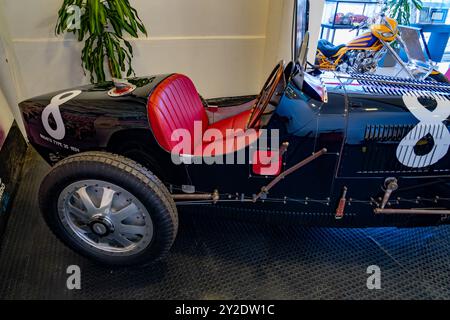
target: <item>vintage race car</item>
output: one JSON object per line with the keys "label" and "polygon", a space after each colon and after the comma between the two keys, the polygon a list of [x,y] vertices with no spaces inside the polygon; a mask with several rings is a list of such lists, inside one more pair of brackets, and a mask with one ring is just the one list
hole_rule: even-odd
{"label": "vintage race car", "polygon": [[102,263],[119,265],[142,264],[162,257],[170,248],[176,236],[178,225],[177,209],[190,205],[231,213],[236,211],[284,216],[294,215],[306,225],[349,227],[438,225],[450,222],[450,161],[449,148],[450,84],[402,79],[381,76],[328,73],[313,76],[305,72],[307,36],[298,54],[289,64],[278,63],[257,98],[203,101],[190,78],[179,73],[131,79],[126,89],[118,89],[110,82],[51,93],[24,101],[20,105],[30,143],[53,167],[42,183],[39,196],[42,213],[51,230],[66,244],[78,252]]}

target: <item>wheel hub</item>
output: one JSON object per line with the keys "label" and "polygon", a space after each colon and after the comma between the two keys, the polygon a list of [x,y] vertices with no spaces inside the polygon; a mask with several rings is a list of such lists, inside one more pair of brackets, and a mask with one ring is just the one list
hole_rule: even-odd
{"label": "wheel hub", "polygon": [[153,237],[153,224],[150,214],[138,198],[126,190],[117,185],[99,180],[80,180],[66,187],[61,193],[58,200],[58,211],[61,221],[68,232],[87,250],[94,253],[99,253],[114,256],[126,256],[133,255],[145,249],[150,243]]}
{"label": "wheel hub", "polygon": [[114,232],[114,226],[112,222],[105,216],[101,215],[98,215],[93,217],[92,221],[89,223],[89,227],[90,227],[93,233],[101,237],[105,237]]}

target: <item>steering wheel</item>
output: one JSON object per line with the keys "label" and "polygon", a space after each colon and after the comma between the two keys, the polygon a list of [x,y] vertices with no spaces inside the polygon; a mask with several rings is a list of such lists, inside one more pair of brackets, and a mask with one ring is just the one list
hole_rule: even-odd
{"label": "steering wheel", "polygon": [[257,99],[257,101],[254,106],[250,117],[247,124],[247,129],[254,128],[256,127],[268,105],[278,86],[284,75],[284,61],[280,61],[277,65],[272,72],[264,85],[262,90]]}

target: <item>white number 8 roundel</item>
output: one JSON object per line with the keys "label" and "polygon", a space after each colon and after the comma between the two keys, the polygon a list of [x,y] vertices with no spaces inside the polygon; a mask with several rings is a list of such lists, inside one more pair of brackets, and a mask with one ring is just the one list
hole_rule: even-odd
{"label": "white number 8 roundel", "polygon": [[[60,111],[59,106],[67,102],[83,92],[79,90],[75,90],[73,91],[65,92],[53,97],[50,103],[43,111],[41,117],[44,128],[50,136],[57,140],[62,140],[65,136],[65,127]],[[49,119],[50,115],[52,115],[56,123],[56,128],[54,129],[50,126]]]}
{"label": "white number 8 roundel", "polygon": [[[399,161],[404,165],[411,168],[423,168],[434,164],[446,156],[449,150],[450,144],[450,133],[446,126],[443,122],[450,116],[450,101],[443,97],[434,95],[429,97],[435,99],[437,106],[434,111],[430,111],[423,106],[415,95],[409,94],[402,97],[405,105],[409,110],[420,122],[414,127],[412,131],[408,133],[398,146],[396,154]],[[414,150],[418,142],[428,135],[432,136],[435,144],[428,154],[421,155],[417,155]]]}

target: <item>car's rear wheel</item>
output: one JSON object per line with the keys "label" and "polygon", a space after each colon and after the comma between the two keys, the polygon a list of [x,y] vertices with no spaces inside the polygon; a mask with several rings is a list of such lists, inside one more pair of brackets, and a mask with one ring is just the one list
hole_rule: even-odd
{"label": "car's rear wheel", "polygon": [[117,155],[101,152],[88,152],[69,157],[57,164],[44,179],[41,185],[39,197],[41,210],[46,221],[52,231],[67,245],[79,253],[101,263],[113,265],[132,265],[149,263],[162,257],[170,248],[175,238],[178,226],[178,218],[175,204],[169,192],[160,180],[149,171],[134,161]]}

